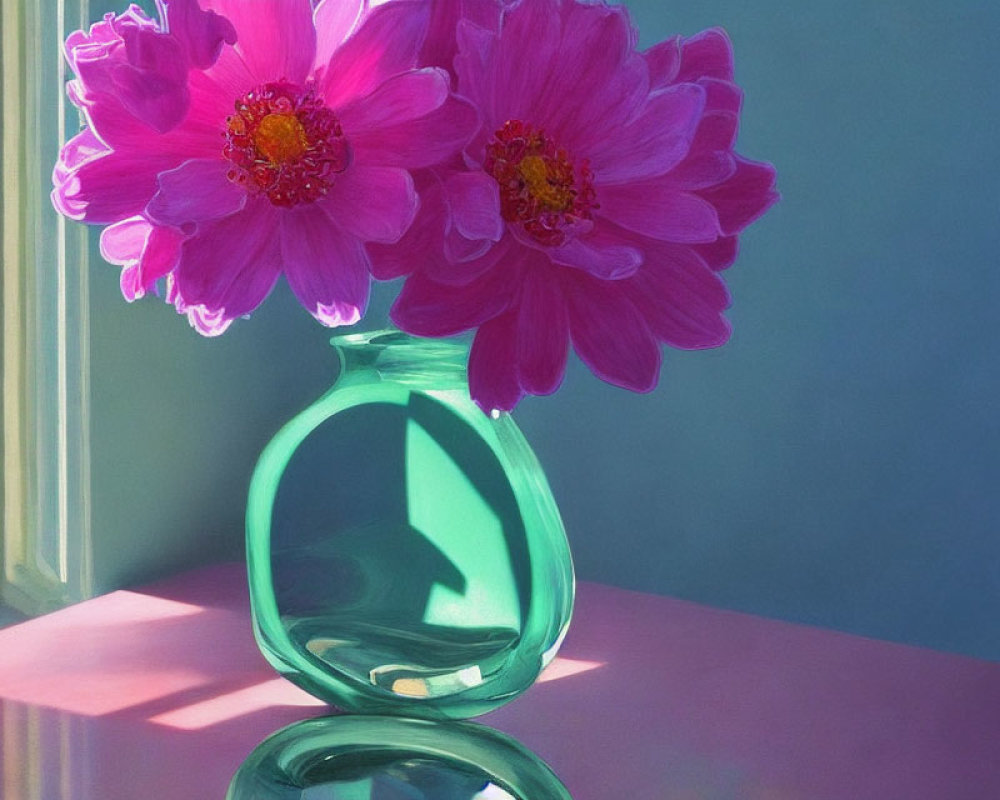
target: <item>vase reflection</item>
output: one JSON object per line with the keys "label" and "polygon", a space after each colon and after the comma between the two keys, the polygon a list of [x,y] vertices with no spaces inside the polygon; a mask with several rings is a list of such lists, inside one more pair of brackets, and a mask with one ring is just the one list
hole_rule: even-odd
{"label": "vase reflection", "polygon": [[540,800],[571,800],[570,794],[548,766],[513,738],[481,725],[464,722],[420,720],[367,716],[337,716],[309,719],[278,731],[260,744],[235,773],[226,800],[285,800],[292,797],[304,800]]}

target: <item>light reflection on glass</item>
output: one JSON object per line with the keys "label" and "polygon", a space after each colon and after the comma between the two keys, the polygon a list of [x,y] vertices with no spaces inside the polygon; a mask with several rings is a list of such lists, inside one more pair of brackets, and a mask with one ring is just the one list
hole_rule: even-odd
{"label": "light reflection on glass", "polygon": [[474,796],[471,800],[517,800],[514,796],[495,784],[490,783]]}

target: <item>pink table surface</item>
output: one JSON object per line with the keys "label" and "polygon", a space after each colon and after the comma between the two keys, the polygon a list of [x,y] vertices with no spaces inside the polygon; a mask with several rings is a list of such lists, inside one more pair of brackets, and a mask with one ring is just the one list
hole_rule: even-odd
{"label": "pink table surface", "polygon": [[[560,656],[527,694],[478,721],[509,733],[549,763],[577,800],[986,800],[1000,797],[1000,664],[712,609],[686,602],[585,583],[579,586],[575,618]],[[257,743],[280,727],[330,710],[279,677],[266,664],[253,643],[242,566],[229,565],[196,571],[153,586],[113,593],[0,631],[0,708],[3,736],[0,787],[6,800],[221,800],[232,774]]]}

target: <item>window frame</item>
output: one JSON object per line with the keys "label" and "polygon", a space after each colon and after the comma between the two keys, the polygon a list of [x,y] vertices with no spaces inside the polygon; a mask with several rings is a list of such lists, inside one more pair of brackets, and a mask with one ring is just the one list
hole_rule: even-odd
{"label": "window frame", "polygon": [[93,595],[90,499],[88,234],[86,227],[66,221],[50,204],[51,172],[61,144],[79,128],[79,115],[65,98],[66,67],[62,47],[67,33],[89,24],[88,0],[0,0],[2,51],[0,66],[2,189],[3,274],[2,281],[3,369],[3,526],[0,545],[0,600],[24,614],[39,614]]}

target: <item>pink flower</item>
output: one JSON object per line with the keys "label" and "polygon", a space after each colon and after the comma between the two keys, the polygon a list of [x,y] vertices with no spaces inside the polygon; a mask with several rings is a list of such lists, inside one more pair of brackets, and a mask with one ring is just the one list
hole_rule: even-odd
{"label": "pink flower", "polygon": [[476,111],[450,94],[448,73],[438,68],[415,68],[428,23],[428,5],[421,0],[402,0],[370,11],[366,0],[323,0],[314,10],[309,0],[206,0],[204,12],[193,0],[160,0],[161,23],[152,22],[136,7],[69,38],[66,55],[77,76],[69,95],[87,116],[88,127],[65,146],[54,174],[56,208],[71,218],[108,226],[101,235],[102,253],[123,267],[122,290],[128,300],[139,296],[167,275],[170,301],[204,334],[215,335],[260,305],[282,273],[301,303],[325,325],[351,324],[365,312],[370,282],[367,243],[396,243],[413,220],[419,201],[410,170],[434,165],[458,152],[474,130]]}
{"label": "pink flower", "polygon": [[[481,125],[464,152],[465,163],[423,174],[424,201],[419,218],[396,249],[374,247],[378,278],[410,274],[391,313],[396,324],[415,335],[442,336],[477,328],[468,366],[473,398],[485,409],[511,409],[525,393],[541,395],[556,391],[563,377],[570,344],[596,375],[613,384],[644,393],[657,385],[662,342],[683,349],[724,344],[731,331],[722,314],[730,299],[718,272],[735,260],[738,233],[776,201],[773,167],[739,157],[733,151],[742,96],[734,82],[731,44],[722,30],[711,30],[689,39],[673,38],[641,53],[636,50],[637,36],[623,7],[569,0],[526,0],[495,5],[496,25],[463,18],[456,27],[456,91],[481,109]],[[448,54],[448,44],[439,42],[434,52]]]}

